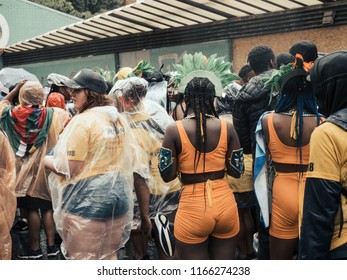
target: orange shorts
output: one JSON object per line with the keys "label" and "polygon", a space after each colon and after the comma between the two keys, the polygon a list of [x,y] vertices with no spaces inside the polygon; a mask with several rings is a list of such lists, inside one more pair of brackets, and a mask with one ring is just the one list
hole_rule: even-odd
{"label": "orange shorts", "polygon": [[200,183],[193,185],[187,185],[183,187],[174,224],[174,232],[175,238],[182,242],[190,244],[196,244],[201,243],[208,239],[209,235],[219,238],[224,239],[233,237],[237,235],[239,231],[239,221],[237,205],[232,191],[227,181],[223,179],[209,181],[212,185],[209,192],[209,187],[204,187],[204,183]]}
{"label": "orange shorts", "polygon": [[[299,227],[298,223],[299,217],[299,198],[300,178],[298,173],[283,173],[277,172],[274,181],[273,185],[272,202],[272,210],[270,230],[270,235],[282,239],[293,239],[299,237]],[[306,175],[305,173],[301,180],[301,185],[303,189],[306,181]]]}

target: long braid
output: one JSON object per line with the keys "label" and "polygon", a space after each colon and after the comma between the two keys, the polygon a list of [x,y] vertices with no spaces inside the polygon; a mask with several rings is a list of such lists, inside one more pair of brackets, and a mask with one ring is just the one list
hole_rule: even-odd
{"label": "long braid", "polygon": [[[316,101],[311,85],[306,83],[306,78],[299,77],[295,77],[288,81],[286,85],[285,85],[276,105],[275,112],[278,113],[285,112],[291,109],[295,109],[296,111],[295,129],[297,137],[296,140],[297,148],[300,155],[300,167],[303,164],[302,159],[302,139],[304,127],[303,122],[304,113],[306,112],[312,114],[314,114],[317,118],[317,124],[319,124],[320,117],[318,113]],[[301,91],[297,89],[305,89]]]}
{"label": "long braid", "polygon": [[[194,164],[194,173],[196,173],[199,162],[201,159],[201,153],[203,156],[203,163],[204,185],[206,184],[205,166],[206,160],[207,143],[208,139],[207,126],[207,118],[206,114],[211,114],[211,112],[214,116],[218,116],[215,110],[213,100],[214,102],[215,90],[214,85],[206,78],[193,78],[187,85],[185,92],[185,94],[187,109],[185,113],[185,118],[187,115],[187,110],[192,109],[195,116],[197,149],[195,149]],[[206,205],[206,196],[204,195],[205,199],[205,207]],[[204,189],[204,194],[206,190]]]}

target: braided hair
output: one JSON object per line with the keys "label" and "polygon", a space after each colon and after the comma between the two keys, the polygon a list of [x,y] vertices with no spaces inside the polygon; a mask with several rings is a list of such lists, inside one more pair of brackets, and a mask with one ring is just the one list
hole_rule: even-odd
{"label": "braided hair", "polygon": [[275,113],[286,112],[294,108],[296,111],[295,129],[297,137],[297,148],[299,149],[300,157],[300,166],[302,163],[302,147],[303,125],[303,121],[304,113],[314,114],[317,118],[317,125],[319,124],[320,118],[318,111],[316,99],[315,95],[314,95],[311,83],[306,79],[307,75],[301,75],[294,76],[284,82],[275,108]]}
{"label": "braided hair", "polygon": [[195,173],[199,162],[200,161],[201,153],[203,153],[203,170],[205,170],[205,156],[207,148],[207,135],[206,123],[207,115],[211,115],[218,118],[218,115],[216,111],[214,106],[215,88],[214,84],[210,82],[208,78],[195,77],[188,83],[184,93],[186,104],[186,110],[184,114],[185,118],[189,109],[193,110],[195,116],[196,127],[197,127],[196,131],[197,147],[198,147],[195,151],[194,165]]}

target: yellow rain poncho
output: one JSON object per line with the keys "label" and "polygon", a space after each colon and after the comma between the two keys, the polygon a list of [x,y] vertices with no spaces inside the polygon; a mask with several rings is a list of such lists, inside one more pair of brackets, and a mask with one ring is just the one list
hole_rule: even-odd
{"label": "yellow rain poncho", "polygon": [[0,148],[1,152],[0,163],[0,260],[11,260],[12,254],[12,241],[10,231],[14,221],[16,210],[16,198],[14,189],[15,187],[15,157],[6,135],[0,130]]}
{"label": "yellow rain poncho", "polygon": [[[75,116],[65,128],[55,148],[53,162],[55,170],[64,176],[59,176],[52,173],[49,177],[56,227],[63,240],[62,247],[62,252],[67,259],[116,259],[118,250],[122,247],[129,238],[131,221],[133,214],[133,172],[141,173],[141,170],[136,170],[136,163],[140,161],[137,154],[138,148],[128,123],[118,112],[114,106],[101,106],[89,109]],[[71,168],[74,163],[80,163],[79,171],[73,173]]]}

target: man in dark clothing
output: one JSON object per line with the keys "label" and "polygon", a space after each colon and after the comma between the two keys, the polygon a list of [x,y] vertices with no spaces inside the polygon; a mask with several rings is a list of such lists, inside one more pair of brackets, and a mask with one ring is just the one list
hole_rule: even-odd
{"label": "man in dark clothing", "polygon": [[[248,55],[248,62],[250,66],[256,74],[251,80],[240,89],[239,93],[235,98],[234,108],[232,113],[234,126],[237,132],[240,142],[245,154],[252,154],[254,160],[255,146],[255,131],[257,123],[261,115],[265,112],[274,109],[277,98],[277,93],[268,88],[264,88],[264,84],[273,75],[276,70],[275,55],[271,48],[267,46],[259,45],[252,49]],[[257,223],[259,243],[258,254],[258,259],[269,259],[269,239],[268,228],[265,228],[263,224],[260,220],[260,215],[259,213]]]}
{"label": "man in dark clothing", "polygon": [[310,78],[320,111],[328,119],[315,129],[311,136],[310,147],[310,156],[305,189],[303,214],[298,259],[347,259],[347,151],[346,147],[347,129],[347,51],[337,51],[317,59],[310,71]]}
{"label": "man in dark clothing", "polygon": [[246,154],[254,153],[255,149],[255,129],[260,116],[266,111],[274,109],[274,106],[276,102],[276,93],[270,93],[270,88],[264,88],[264,83],[271,77],[275,70],[275,56],[271,48],[266,46],[261,45],[252,49],[248,55],[248,61],[256,76],[254,77],[246,84],[241,88],[235,100],[235,105],[233,111],[233,117],[234,125],[239,137],[241,145],[243,146],[245,155]]}

